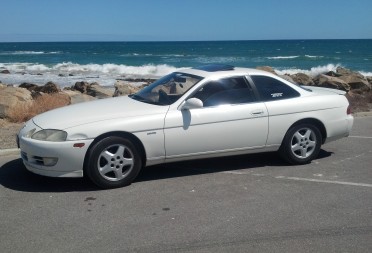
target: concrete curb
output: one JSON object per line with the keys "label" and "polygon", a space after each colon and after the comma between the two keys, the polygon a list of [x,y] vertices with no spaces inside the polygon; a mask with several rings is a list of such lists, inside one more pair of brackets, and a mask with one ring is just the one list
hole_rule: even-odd
{"label": "concrete curb", "polygon": [[12,149],[0,149],[0,156],[11,156],[20,155],[20,149],[16,148]]}

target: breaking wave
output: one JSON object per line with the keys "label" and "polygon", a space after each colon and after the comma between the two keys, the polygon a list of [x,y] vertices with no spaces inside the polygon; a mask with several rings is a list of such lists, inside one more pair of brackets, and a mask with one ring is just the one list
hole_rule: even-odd
{"label": "breaking wave", "polygon": [[53,51],[49,52],[41,51],[9,51],[7,52],[1,52],[0,55],[33,55],[50,54],[60,54],[63,52],[59,51]]}
{"label": "breaking wave", "polygon": [[359,71],[359,73],[363,75],[364,76],[371,76],[372,78],[372,72]]}
{"label": "breaking wave", "polygon": [[[133,66],[118,64],[78,64],[70,62],[66,62],[48,66],[43,64],[25,63],[0,63],[0,69],[7,69],[12,73],[1,76],[1,81],[8,84],[20,84],[24,82],[29,82],[42,85],[49,81],[54,81],[62,87],[72,85],[77,81],[97,82],[105,86],[112,86],[117,79],[126,78],[157,78],[178,70],[179,68],[169,65],[164,64],[160,65],[151,65]],[[307,69],[279,67],[273,69],[280,75],[289,74],[304,73],[310,76],[314,77],[320,74],[332,71],[336,71],[337,67],[342,66],[341,64],[328,64],[314,67]],[[363,76],[372,76],[372,72],[367,72],[359,71]]]}
{"label": "breaking wave", "polygon": [[285,69],[275,69],[276,73],[280,74],[281,75],[288,74],[292,75],[293,74],[300,73],[304,73],[310,76],[314,77],[320,74],[327,73],[325,72],[333,71],[335,72],[337,68],[341,66],[341,64],[326,64],[328,65],[313,67],[309,70],[293,68]]}
{"label": "breaking wave", "polygon": [[305,55],[306,58],[311,58],[312,59],[319,58],[323,58],[324,56],[310,55]]}
{"label": "breaking wave", "polygon": [[325,56],[311,55],[307,55],[299,56],[301,55],[296,55],[294,56],[280,56],[266,57],[266,59],[275,60],[284,60],[289,59],[304,58],[315,59],[322,58]]}
{"label": "breaking wave", "polygon": [[272,59],[276,60],[281,59],[294,59],[299,57],[301,56],[275,56],[273,57],[267,57],[267,59]]}
{"label": "breaking wave", "polygon": [[43,64],[25,63],[0,63],[0,69],[7,69],[12,73],[1,76],[1,82],[9,84],[14,84],[18,85],[24,82],[34,83],[39,85],[43,85],[49,81],[55,82],[62,87],[70,86],[78,81],[97,82],[101,85],[106,86],[113,86],[117,79],[126,78],[158,78],[177,70],[177,68],[169,65],[153,65],[131,66],[116,64],[78,64],[69,62],[65,62],[49,66]]}
{"label": "breaking wave", "polygon": [[151,64],[139,66],[131,66],[119,64],[78,64],[70,62],[65,62],[54,65],[48,66],[43,64],[23,63],[0,63],[0,67],[5,68],[12,72],[24,72],[34,74],[40,73],[41,74],[45,73],[66,74],[76,74],[99,75],[104,74],[128,76],[128,75],[139,76],[148,76],[159,77],[167,74],[176,70],[178,68],[164,64],[160,65],[151,65]]}

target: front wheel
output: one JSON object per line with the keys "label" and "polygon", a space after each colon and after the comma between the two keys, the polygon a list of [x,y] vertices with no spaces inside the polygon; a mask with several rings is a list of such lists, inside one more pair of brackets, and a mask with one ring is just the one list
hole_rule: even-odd
{"label": "front wheel", "polygon": [[300,124],[294,126],[289,129],[284,138],[281,146],[279,150],[280,155],[288,162],[292,164],[305,164],[310,162],[318,156],[320,150],[321,142],[321,134],[319,130],[316,126],[309,124]]}
{"label": "front wheel", "polygon": [[128,185],[133,181],[140,171],[142,166],[142,159],[135,145],[130,140],[120,137],[114,136],[112,137],[107,137],[97,142],[91,149],[87,158],[88,160],[86,170],[87,176],[98,186],[104,189],[122,187]]}

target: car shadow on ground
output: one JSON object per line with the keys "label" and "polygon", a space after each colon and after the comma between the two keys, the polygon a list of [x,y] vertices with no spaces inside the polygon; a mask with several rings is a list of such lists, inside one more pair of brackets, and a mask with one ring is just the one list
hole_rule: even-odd
{"label": "car shadow on ground", "polygon": [[[134,183],[164,179],[206,174],[228,171],[266,167],[274,167],[291,166],[286,163],[275,153],[262,153],[258,154],[245,155],[217,158],[197,160],[182,162],[165,164],[154,166],[144,168],[136,179]],[[54,178],[37,175],[27,171],[23,164],[21,159],[15,159],[3,165],[0,169],[0,185],[11,190],[26,192],[63,192],[86,191],[94,191],[101,190],[88,180],[84,178]],[[323,150],[321,150],[317,160],[331,156],[333,153]]]}
{"label": "car shadow on ground", "polygon": [[[264,153],[244,155],[196,160],[165,164],[147,167],[143,169],[135,181],[136,182],[148,181],[180,177],[205,174],[212,173],[216,173],[226,171],[233,171],[245,169],[250,169],[264,167],[274,167],[291,166],[280,158],[276,151],[271,153]],[[316,160],[319,160],[331,156],[333,153],[321,149]]]}
{"label": "car shadow on ground", "polygon": [[28,171],[23,164],[22,160],[19,158],[6,163],[0,169],[0,185],[13,190],[25,192],[61,192],[84,191],[93,191],[98,189],[92,183],[87,180],[83,178],[58,178],[46,177],[34,174]]}

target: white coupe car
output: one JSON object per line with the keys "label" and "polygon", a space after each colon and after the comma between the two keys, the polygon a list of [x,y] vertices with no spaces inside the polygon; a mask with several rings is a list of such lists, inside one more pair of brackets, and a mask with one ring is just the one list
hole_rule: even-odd
{"label": "white coupe car", "polygon": [[186,160],[262,152],[277,151],[290,164],[305,164],[317,157],[321,145],[327,142],[348,136],[354,123],[348,102],[343,91],[325,88],[299,86],[270,73],[254,69],[241,68],[225,65],[207,65],[201,67],[185,69],[167,75],[135,94],[129,96],[105,99],[73,105],[43,113],[28,121],[18,134],[18,139],[23,161],[28,170],[41,175],[56,177],[79,177],[86,176],[101,188],[121,187],[130,184],[138,174],[143,166]]}

